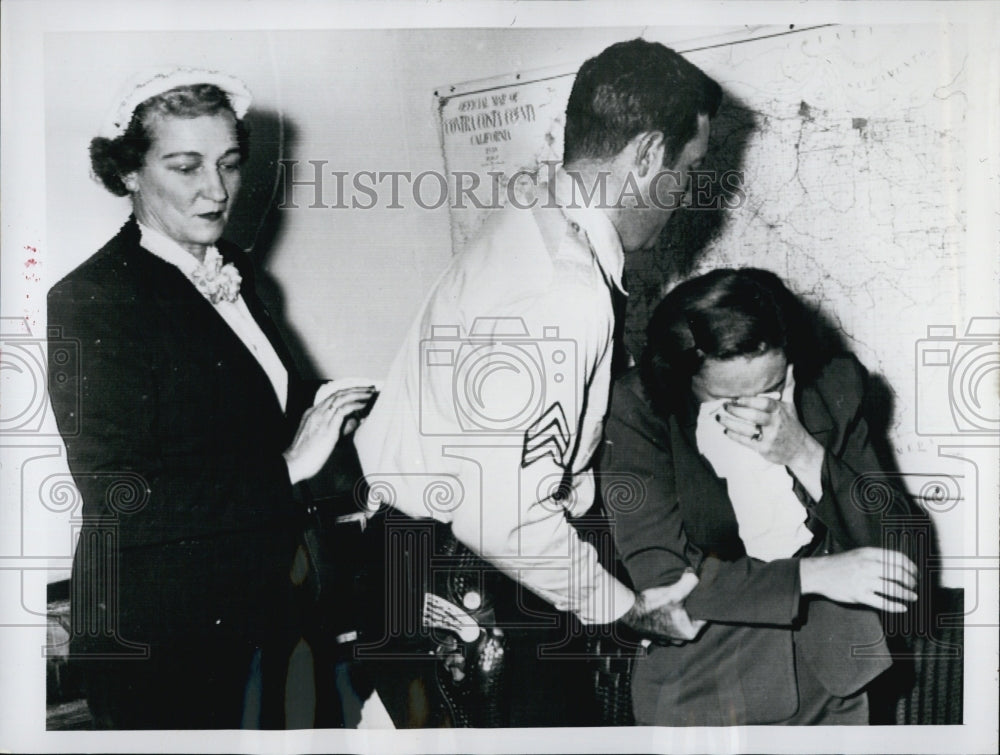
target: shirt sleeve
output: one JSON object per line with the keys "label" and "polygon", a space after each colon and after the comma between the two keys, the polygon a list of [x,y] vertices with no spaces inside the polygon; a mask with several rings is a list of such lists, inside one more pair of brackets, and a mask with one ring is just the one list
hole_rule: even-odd
{"label": "shirt sleeve", "polygon": [[524,336],[516,338],[504,337],[498,329],[489,339],[478,333],[475,359],[482,371],[457,372],[456,402],[466,415],[473,414],[503,441],[478,439],[468,432],[459,444],[445,452],[467,464],[462,480],[479,479],[479,491],[466,490],[467,500],[452,516],[453,534],[467,546],[556,607],[576,614],[583,623],[608,623],[622,617],[634,604],[634,594],[601,566],[595,547],[584,541],[568,519],[567,512],[584,510],[594,499],[594,482],[590,462],[600,424],[583,420],[595,409],[602,418],[607,401],[606,372],[610,358],[612,325],[595,305],[593,289],[583,286],[563,286],[546,296],[510,304],[502,328],[508,328],[513,320]]}

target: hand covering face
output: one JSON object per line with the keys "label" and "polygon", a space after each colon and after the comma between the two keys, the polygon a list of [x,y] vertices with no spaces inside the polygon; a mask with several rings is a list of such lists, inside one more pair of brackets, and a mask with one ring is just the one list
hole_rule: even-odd
{"label": "hand covering face", "polygon": [[[710,463],[718,476],[726,480],[729,495],[739,527],[739,535],[749,556],[765,561],[789,557],[812,540],[812,532],[806,527],[807,511],[793,490],[794,479],[786,467],[769,462],[755,451],[734,441],[724,433],[724,428],[715,418],[724,408],[727,398],[701,403],[697,422],[696,441],[699,450]],[[762,395],[787,403],[794,412],[794,389],[793,368],[789,365],[783,390]]]}

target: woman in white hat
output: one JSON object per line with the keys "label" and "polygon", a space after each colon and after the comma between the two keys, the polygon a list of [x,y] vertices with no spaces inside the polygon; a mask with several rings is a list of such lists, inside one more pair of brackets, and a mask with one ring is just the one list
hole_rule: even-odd
{"label": "woman in white hat", "polygon": [[336,391],[315,405],[254,289],[254,270],[246,253],[220,239],[238,191],[249,139],[243,121],[251,95],[239,80],[216,72],[176,69],[146,77],[117,103],[103,134],[91,142],[92,170],[110,192],[130,198],[132,215],[113,239],[51,289],[48,324],[79,343],[80,369],[67,380],[51,380],[51,397],[72,472],[83,499],[83,526],[73,568],[71,652],[82,674],[95,724],[103,729],[280,727],[289,639],[298,636],[289,623],[290,569],[293,559],[300,483],[315,474],[373,395],[370,386]]}

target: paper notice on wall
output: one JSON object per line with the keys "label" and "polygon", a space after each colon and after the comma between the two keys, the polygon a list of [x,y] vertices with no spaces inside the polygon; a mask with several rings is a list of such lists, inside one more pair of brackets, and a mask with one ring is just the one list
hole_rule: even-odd
{"label": "paper notice on wall", "polygon": [[500,80],[482,83],[482,88],[466,91],[439,95],[439,110],[442,142],[448,179],[451,213],[453,251],[458,252],[475,236],[490,211],[506,205],[525,182],[534,182],[536,174],[542,181],[562,158],[565,108],[574,77],[574,70],[545,72],[524,81],[522,75],[512,75]]}

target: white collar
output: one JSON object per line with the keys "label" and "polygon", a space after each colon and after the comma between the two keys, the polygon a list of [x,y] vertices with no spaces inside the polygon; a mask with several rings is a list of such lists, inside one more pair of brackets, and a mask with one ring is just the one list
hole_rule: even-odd
{"label": "white collar", "polygon": [[179,269],[189,279],[201,263],[194,255],[184,249],[174,240],[164,234],[137,221],[141,233],[140,244],[151,253]]}
{"label": "white collar", "polygon": [[567,217],[584,231],[600,266],[605,274],[622,293],[627,295],[622,282],[625,259],[620,237],[616,228],[606,212],[597,207],[588,206],[580,201],[579,192],[574,193],[573,179],[560,164],[556,171],[555,180],[555,196],[560,208]]}

